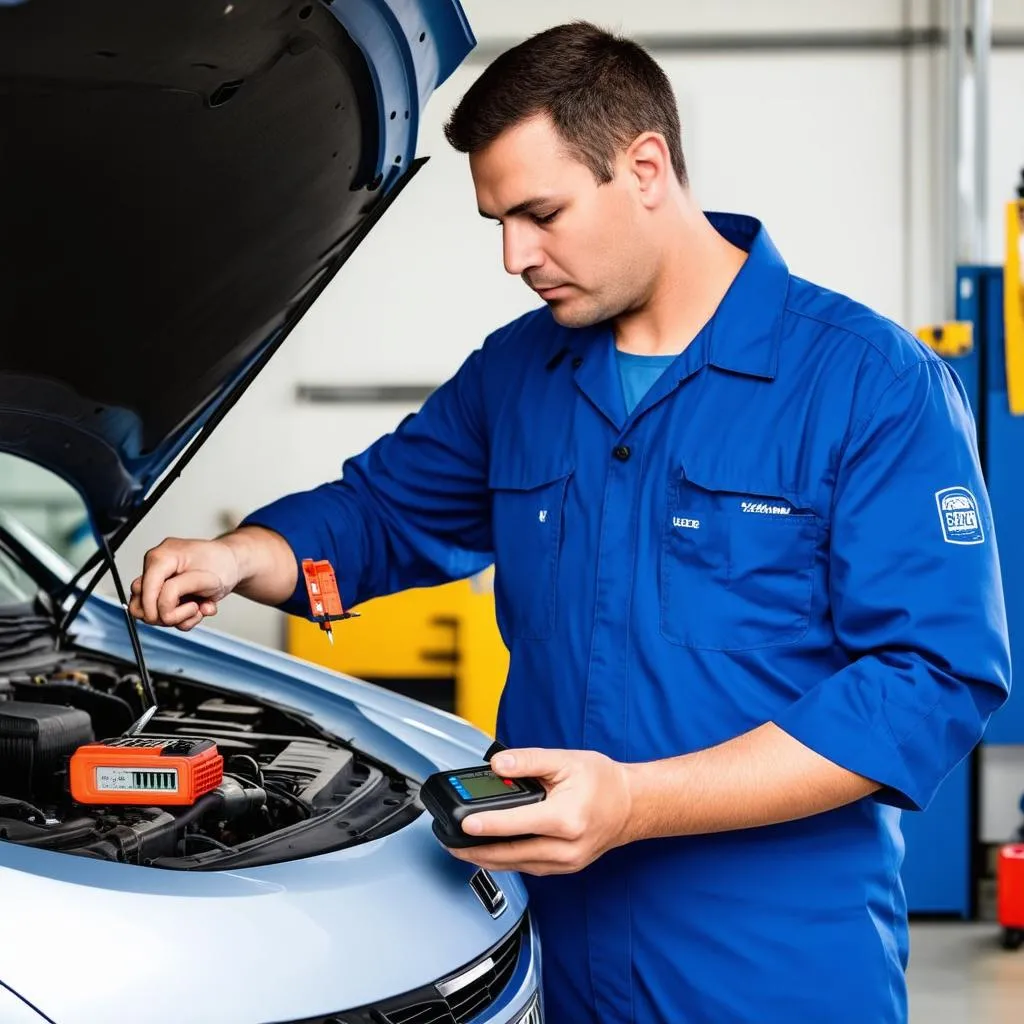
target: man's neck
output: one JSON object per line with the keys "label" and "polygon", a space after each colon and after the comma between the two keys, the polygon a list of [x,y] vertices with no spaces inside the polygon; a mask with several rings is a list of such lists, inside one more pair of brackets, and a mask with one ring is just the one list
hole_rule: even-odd
{"label": "man's neck", "polygon": [[615,319],[616,346],[620,351],[648,355],[674,355],[683,351],[712,317],[746,259],[747,253],[730,243],[716,231],[700,210],[686,202],[680,207],[672,225],[667,225],[665,255],[648,297],[641,307]]}

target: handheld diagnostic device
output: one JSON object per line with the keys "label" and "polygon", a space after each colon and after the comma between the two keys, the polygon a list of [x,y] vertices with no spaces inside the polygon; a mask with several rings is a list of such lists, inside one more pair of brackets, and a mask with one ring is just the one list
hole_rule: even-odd
{"label": "handheld diagnostic device", "polygon": [[546,790],[537,780],[526,778],[510,779],[497,775],[486,765],[431,775],[422,785],[420,795],[423,804],[433,817],[433,832],[446,847],[457,848],[528,838],[532,836],[470,836],[462,830],[462,821],[471,814],[482,811],[501,810],[539,802],[546,798]]}

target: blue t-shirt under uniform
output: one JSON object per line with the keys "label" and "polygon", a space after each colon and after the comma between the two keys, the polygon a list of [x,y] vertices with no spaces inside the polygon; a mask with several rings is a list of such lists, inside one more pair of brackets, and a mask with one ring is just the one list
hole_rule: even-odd
{"label": "blue t-shirt under uniform", "polygon": [[673,355],[642,355],[615,350],[628,416],[665,370],[677,357]]}

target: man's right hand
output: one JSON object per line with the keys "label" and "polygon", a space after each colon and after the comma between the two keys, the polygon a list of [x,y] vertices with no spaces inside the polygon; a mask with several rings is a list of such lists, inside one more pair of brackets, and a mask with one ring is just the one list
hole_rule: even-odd
{"label": "man's right hand", "polygon": [[146,553],[142,575],[132,582],[129,612],[149,624],[191,630],[205,618],[215,615],[220,602],[233,591],[270,605],[280,603],[293,593],[297,580],[297,566],[291,549],[280,535],[258,527],[244,527],[221,538],[210,540],[167,539]]}
{"label": "man's right hand", "polygon": [[189,540],[169,538],[146,553],[142,575],[132,582],[129,609],[134,616],[152,625],[173,626],[183,630],[191,630],[205,618],[216,614],[218,603],[235,589],[239,581],[239,568],[236,556],[230,545],[223,540]]}

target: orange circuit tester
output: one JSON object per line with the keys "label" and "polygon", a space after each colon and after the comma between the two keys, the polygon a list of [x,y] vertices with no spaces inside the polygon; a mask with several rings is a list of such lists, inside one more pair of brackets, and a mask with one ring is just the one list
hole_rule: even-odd
{"label": "orange circuit tester", "polygon": [[303,559],[302,566],[312,618],[319,623],[321,629],[327,633],[329,640],[333,646],[333,633],[331,622],[353,617],[358,617],[357,613],[345,612],[342,604],[334,571],[329,561],[321,560]]}

